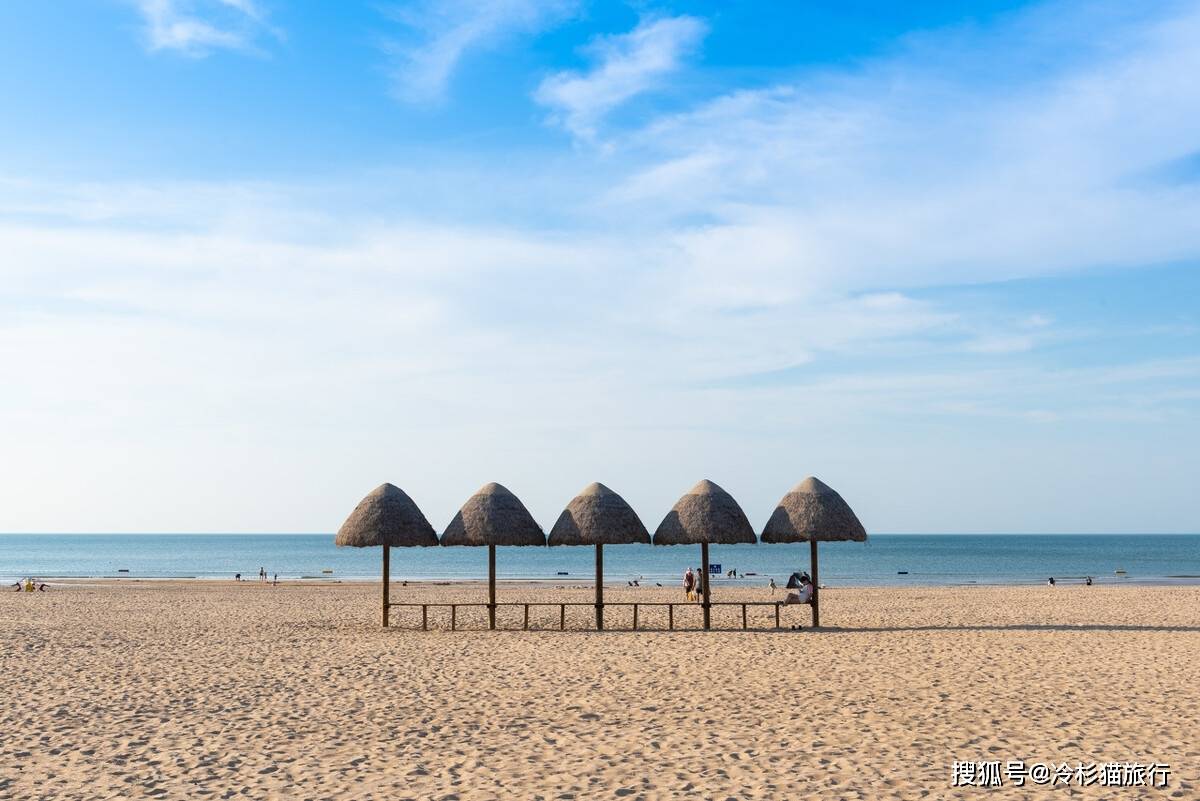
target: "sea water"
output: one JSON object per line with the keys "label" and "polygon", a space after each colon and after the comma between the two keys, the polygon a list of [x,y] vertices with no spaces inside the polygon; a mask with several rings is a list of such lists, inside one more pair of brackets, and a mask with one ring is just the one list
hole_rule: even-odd
{"label": "sea water", "polygon": [[[819,580],[829,586],[880,586],[1044,583],[1050,576],[1070,584],[1091,575],[1097,583],[1200,583],[1200,535],[960,535],[878,534],[865,543],[821,543]],[[0,534],[0,576],[7,584],[19,578],[188,578],[205,579],[256,578],[260,567],[284,580],[376,580],[380,571],[380,549],[335,548],[332,534]],[[699,546],[618,545],[604,548],[605,577],[608,583],[676,584],[687,567],[700,567]],[[499,547],[496,572],[501,580],[543,580],[568,584],[589,582],[594,574],[594,550],[589,547]],[[487,552],[483,547],[393,548],[391,562],[393,579],[455,581],[487,578]],[[767,545],[710,545],[710,562],[721,574],[733,570],[746,577],[737,583],[783,581],[794,570],[809,570],[808,544]]]}

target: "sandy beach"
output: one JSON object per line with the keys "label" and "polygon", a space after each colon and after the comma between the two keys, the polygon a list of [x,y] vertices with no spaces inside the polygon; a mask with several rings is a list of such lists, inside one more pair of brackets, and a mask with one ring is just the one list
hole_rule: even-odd
{"label": "sandy beach", "polygon": [[[503,631],[414,631],[419,613],[396,610],[391,630],[378,628],[377,585],[288,585],[169,583],[115,583],[0,595],[3,650],[0,656],[0,798],[157,798],[474,799],[503,798],[903,799],[969,797],[1043,798],[1058,792],[1090,798],[1198,797],[1200,745],[1200,587],[1085,588],[833,589],[822,595],[822,631]],[[1032,786],[995,790],[950,787],[954,760],[1052,762],[1161,762],[1172,768],[1166,789]],[[483,600],[480,586],[396,586],[393,600]],[[590,588],[501,587],[501,600],[590,600]],[[675,600],[682,594],[666,588],[611,589],[609,600]],[[763,587],[723,591],[721,600],[770,598]],[[535,610],[533,624],[558,627],[558,609]],[[740,610],[721,610],[715,623],[740,627]],[[501,623],[521,627],[521,611],[503,610]],[[584,626],[591,610],[573,609],[569,625]],[[609,626],[627,625],[629,612],[613,609]],[[483,612],[461,613],[468,626],[482,623]],[[807,621],[807,610],[792,609],[786,622]],[[665,623],[643,609],[642,624]]]}

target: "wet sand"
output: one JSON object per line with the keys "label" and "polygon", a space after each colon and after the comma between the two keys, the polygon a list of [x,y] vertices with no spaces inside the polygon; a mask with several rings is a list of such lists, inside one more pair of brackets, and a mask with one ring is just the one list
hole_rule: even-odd
{"label": "wet sand", "polygon": [[[717,609],[714,622],[739,631],[558,631],[558,607],[533,608],[530,622],[549,631],[418,631],[419,610],[393,610],[394,629],[379,628],[378,585],[282,585],[182,582],[65,586],[44,594],[0,593],[0,798],[203,798],[456,799],[525,798],[902,799],[979,797],[1194,798],[1200,786],[1200,587],[833,589],[822,594],[822,631],[741,631],[740,608]],[[952,762],[1012,759],[1061,762],[1164,762],[1172,766],[1168,788],[952,788]],[[482,586],[396,586],[392,600],[484,600]],[[591,590],[537,586],[502,587],[500,600],[591,601]],[[608,600],[681,600],[679,590],[613,588]],[[768,590],[724,587],[719,600],[769,600]],[[639,624],[666,626],[666,611],[643,608]],[[606,617],[611,628],[629,625],[631,610],[613,607]],[[567,628],[588,625],[592,609],[571,608]],[[483,609],[463,610],[460,625],[485,626]],[[523,609],[501,609],[501,624],[521,628]],[[677,625],[698,626],[699,609],[679,609]],[[770,626],[773,612],[751,609],[750,625]],[[808,624],[808,609],[792,608],[783,622]],[[449,610],[436,610],[429,622],[444,628]]]}

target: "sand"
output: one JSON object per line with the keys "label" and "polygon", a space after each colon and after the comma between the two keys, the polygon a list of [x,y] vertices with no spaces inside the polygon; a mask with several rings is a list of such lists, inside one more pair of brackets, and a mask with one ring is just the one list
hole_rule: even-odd
{"label": "sand", "polygon": [[[635,799],[828,799],[1009,798],[1194,798],[1200,793],[1200,587],[1089,588],[835,589],[823,594],[824,631],[613,632],[380,630],[376,587],[365,585],[287,586],[129,583],[61,588],[45,594],[0,593],[0,798]],[[1172,766],[1167,789],[1008,787],[996,790],[950,787],[954,760],[1159,761]],[[482,596],[480,587],[397,587],[394,600]],[[502,588],[502,599],[589,599],[590,589]],[[673,589],[612,590],[611,600],[678,598]],[[722,597],[769,598],[766,588],[722,589]],[[557,608],[534,612],[534,624],[558,626]],[[724,610],[717,622],[740,625],[740,610]],[[502,620],[520,627],[521,611],[504,610]],[[628,611],[611,611],[610,625],[628,622]],[[571,624],[582,624],[591,610],[573,610]],[[807,619],[807,610],[792,609],[788,621]],[[398,623],[420,620],[405,612]]]}

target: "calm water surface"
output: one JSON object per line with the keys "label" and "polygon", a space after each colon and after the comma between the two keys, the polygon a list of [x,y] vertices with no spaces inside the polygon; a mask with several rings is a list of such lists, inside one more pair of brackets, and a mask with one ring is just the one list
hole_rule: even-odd
{"label": "calm water surface", "polygon": [[[1051,575],[1069,582],[1075,577],[1094,576],[1097,582],[1200,582],[1200,535],[879,535],[864,543],[823,543],[820,547],[820,578],[826,585],[929,585],[1039,583]],[[229,578],[240,572],[245,577],[255,577],[260,566],[283,579],[342,580],[376,579],[380,571],[379,549],[335,548],[332,535],[126,534],[0,534],[0,578],[8,582],[27,575],[47,579],[66,577]],[[501,579],[540,579],[569,582],[589,580],[595,570],[593,549],[582,547],[500,547],[496,567]],[[611,582],[632,580],[675,582],[687,566],[699,566],[699,546],[622,545],[605,547],[605,576]],[[391,568],[396,579],[457,580],[486,578],[486,548],[394,548]],[[714,545],[709,558],[723,569],[758,574],[747,581],[785,578],[792,570],[808,568],[808,545]]]}

